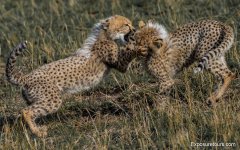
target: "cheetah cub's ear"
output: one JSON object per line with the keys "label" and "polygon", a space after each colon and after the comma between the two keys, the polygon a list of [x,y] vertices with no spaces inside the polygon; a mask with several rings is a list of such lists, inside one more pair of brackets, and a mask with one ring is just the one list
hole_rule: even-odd
{"label": "cheetah cub's ear", "polygon": [[145,25],[146,27],[146,25],[143,20],[140,20],[138,24],[138,26],[140,29],[144,27]]}
{"label": "cheetah cub's ear", "polygon": [[108,19],[100,20],[100,22],[104,30],[107,30],[109,27],[109,22],[110,18],[106,18]]}

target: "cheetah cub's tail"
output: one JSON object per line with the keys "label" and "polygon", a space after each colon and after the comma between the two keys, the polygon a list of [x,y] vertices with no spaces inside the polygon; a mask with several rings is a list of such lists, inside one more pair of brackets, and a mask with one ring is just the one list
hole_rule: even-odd
{"label": "cheetah cub's tail", "polygon": [[27,41],[20,43],[19,45],[12,50],[9,57],[7,61],[6,68],[6,74],[7,80],[11,83],[15,84],[16,85],[21,85],[23,82],[23,78],[21,77],[25,76],[22,74],[24,73],[19,70],[15,68],[16,61],[17,57],[18,56],[22,54],[24,49],[26,49],[27,45]]}
{"label": "cheetah cub's tail", "polygon": [[222,31],[218,41],[216,41],[220,43],[217,48],[213,48],[205,54],[199,62],[197,66],[197,67],[194,68],[194,73],[202,72],[203,70],[206,66],[209,60],[216,58],[218,58],[222,56],[224,56],[225,52],[226,52],[230,49],[232,45],[234,40],[234,36],[233,29],[229,26],[222,26]]}

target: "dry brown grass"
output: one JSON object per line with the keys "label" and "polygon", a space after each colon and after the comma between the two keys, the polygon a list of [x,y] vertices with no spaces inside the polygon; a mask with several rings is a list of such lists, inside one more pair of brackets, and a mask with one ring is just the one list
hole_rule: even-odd
{"label": "dry brown grass", "polygon": [[[20,89],[11,85],[2,76],[0,82],[0,149],[163,149],[191,149],[191,142],[199,142],[236,143],[230,147],[223,148],[229,149],[239,149],[240,140],[240,79],[235,80],[216,108],[206,106],[205,100],[213,88],[214,81],[211,75],[207,73],[194,75],[191,68],[185,70],[178,76],[183,81],[181,85],[176,86],[171,93],[175,100],[162,102],[158,98],[156,81],[143,70],[132,67],[126,74],[121,74],[116,71],[112,72],[110,76],[97,87],[87,92],[71,96],[65,95],[66,102],[58,112],[38,120],[38,124],[46,124],[49,128],[49,137],[42,139],[33,136],[20,117],[17,117],[20,110],[26,106],[20,95]],[[19,60],[19,65],[27,71],[31,70],[45,63],[66,57],[80,47],[92,27],[99,19],[116,14],[127,16],[136,24],[140,20],[154,19],[163,24],[170,30],[174,29],[182,24],[192,21],[206,18],[219,20],[225,22],[233,27],[235,32],[235,42],[227,56],[228,63],[231,69],[239,74],[240,54],[240,44],[239,40],[240,32],[240,0],[199,0],[195,1],[187,0],[168,1],[164,0],[135,0],[131,1],[123,0],[96,0],[71,0],[67,1],[59,0],[43,1],[39,2],[34,0],[21,0],[17,1],[3,0],[0,5],[0,47],[5,61],[11,49],[20,41],[27,40],[32,44],[27,55]],[[206,149],[222,149],[223,147],[203,147]]]}

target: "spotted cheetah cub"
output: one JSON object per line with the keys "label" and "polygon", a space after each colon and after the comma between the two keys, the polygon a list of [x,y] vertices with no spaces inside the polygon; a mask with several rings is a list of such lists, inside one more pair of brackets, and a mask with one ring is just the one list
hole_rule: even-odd
{"label": "spotted cheetah cub", "polygon": [[177,73],[181,71],[185,67],[187,67],[197,60],[198,64],[196,68],[194,68],[194,72],[198,72],[206,69],[219,78],[223,81],[222,85],[213,93],[211,95],[208,99],[208,103],[213,104],[223,95],[230,83],[235,77],[235,74],[230,71],[227,66],[224,55],[229,50],[232,45],[234,40],[234,36],[233,31],[231,27],[220,22],[212,20],[202,20],[204,21],[195,22],[186,24],[171,33],[168,33],[164,26],[155,22],[149,21],[146,25],[143,21],[139,23],[140,29],[136,31],[134,36],[136,45],[140,46],[144,46],[149,49],[146,58],[146,62],[147,70],[154,76],[159,80],[160,86],[160,93],[163,95],[173,86],[175,82],[174,78]]}
{"label": "spotted cheetah cub", "polygon": [[114,68],[122,72],[126,72],[128,64],[138,53],[128,48],[119,48],[119,43],[125,44],[128,39],[128,36],[133,33],[134,28],[133,27],[131,21],[124,17],[116,15],[106,19],[102,20],[94,26],[90,35],[86,40],[82,47],[73,55],[68,57],[42,66],[28,74],[25,74],[15,68],[17,56],[21,54],[27,46],[27,42],[24,42],[18,45],[11,53],[8,59],[6,69],[6,75],[9,82],[22,87],[22,95],[29,105],[21,111],[24,119],[29,126],[32,132],[39,137],[43,137],[47,135],[47,127],[38,127],[35,122],[36,118],[55,112],[59,109],[62,103],[61,94],[67,92],[73,93],[86,90],[98,84],[109,72],[110,68]]}

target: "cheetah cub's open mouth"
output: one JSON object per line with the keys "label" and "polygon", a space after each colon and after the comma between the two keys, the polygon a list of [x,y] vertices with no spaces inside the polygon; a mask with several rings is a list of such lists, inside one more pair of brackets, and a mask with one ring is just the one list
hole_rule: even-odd
{"label": "cheetah cub's open mouth", "polygon": [[125,42],[129,42],[129,39],[130,35],[134,34],[136,30],[134,29],[132,30],[125,35],[124,36],[124,40]]}

